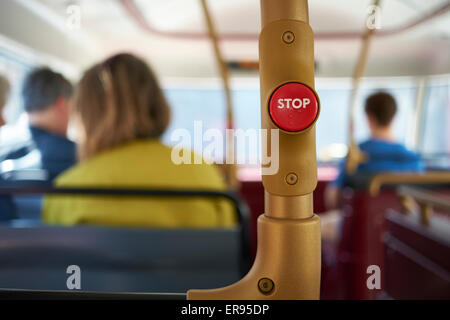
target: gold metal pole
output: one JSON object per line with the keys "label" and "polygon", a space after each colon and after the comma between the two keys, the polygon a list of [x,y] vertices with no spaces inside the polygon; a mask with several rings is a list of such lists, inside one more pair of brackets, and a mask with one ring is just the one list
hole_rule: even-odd
{"label": "gold metal pole", "polygon": [[[317,184],[317,165],[315,143],[315,125],[320,109],[318,98],[314,90],[314,46],[313,33],[309,25],[307,0],[261,0],[262,18],[262,29],[259,42],[261,94],[261,126],[268,131],[269,136],[276,129],[279,135],[279,171],[271,175],[263,175],[262,179],[265,190],[265,213],[258,218],[258,248],[254,265],[246,276],[238,282],[225,288],[209,290],[190,290],[187,295],[189,299],[318,299],[320,294],[321,244],[319,217],[313,214],[312,194]],[[269,137],[267,144],[267,150],[271,150]],[[282,106],[284,100],[291,104]]]}
{"label": "gold metal pole", "polygon": [[[218,66],[222,81],[226,98],[226,109],[227,129],[233,129],[233,109],[231,93],[229,82],[229,72],[221,52],[217,35],[211,15],[207,5],[207,0],[201,0],[202,7],[207,26],[209,36],[213,47],[217,65]],[[224,164],[226,178],[228,183],[231,188],[236,189],[239,185],[239,181],[237,178],[237,169],[235,165],[231,164]],[[227,135],[225,147],[226,154],[225,159],[234,159],[234,142],[229,140],[235,139],[233,135]]]}
{"label": "gold metal pole", "polygon": [[391,172],[384,172],[376,174],[372,179],[369,185],[369,194],[373,197],[377,196],[383,186],[391,184],[409,184],[407,185],[416,184],[422,184],[420,185],[429,184],[450,184],[450,171],[428,171],[423,173],[397,172],[399,173]]}
{"label": "gold metal pole", "polygon": [[429,204],[423,203],[419,203],[420,211],[420,221],[422,225],[428,226],[430,223],[431,217],[432,219],[433,210],[432,206]]}

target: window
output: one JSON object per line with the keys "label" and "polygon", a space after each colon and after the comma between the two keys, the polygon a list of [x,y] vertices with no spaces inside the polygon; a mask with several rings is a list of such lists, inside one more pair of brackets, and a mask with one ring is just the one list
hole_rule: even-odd
{"label": "window", "polygon": [[441,78],[431,79],[428,83],[425,95],[422,120],[420,134],[420,139],[419,143],[420,151],[430,167],[434,169],[448,169],[450,166],[450,78]]}
{"label": "window", "polygon": [[8,102],[3,111],[6,120],[8,124],[0,129],[0,140],[1,146],[0,151],[1,155],[15,145],[18,141],[22,141],[28,139],[29,135],[26,125],[26,118],[23,110],[23,106],[21,96],[21,88],[23,80],[28,72],[32,69],[33,65],[25,59],[20,58],[20,56],[5,48],[0,45],[0,73],[8,79],[11,86],[11,90]]}
{"label": "window", "polygon": [[[164,141],[169,144],[175,144],[170,139],[171,133],[178,128],[184,128],[194,135],[194,121],[202,121],[204,131],[210,128],[214,128],[223,131],[226,125],[225,96],[220,84],[214,85],[195,84],[189,83],[175,87],[167,87],[165,91],[172,109],[172,121],[168,131],[164,137]],[[317,150],[320,161],[324,162],[336,160],[345,156],[348,139],[348,112],[351,89],[351,79],[325,79],[317,78],[316,86],[321,102],[321,113],[317,125]],[[413,79],[393,79],[365,79],[362,84],[357,98],[355,120],[355,135],[357,142],[369,138],[369,133],[364,111],[364,102],[367,96],[378,90],[385,90],[394,96],[398,105],[398,113],[394,122],[395,138],[402,143],[406,143],[411,133],[413,122],[415,103],[416,87]],[[246,82],[233,81],[232,97],[234,104],[234,112],[235,128],[244,129],[260,129],[260,96],[258,79],[251,80],[251,86]],[[238,154],[243,152],[248,159],[250,148],[242,148],[237,150]]]}
{"label": "window", "polygon": [[11,93],[9,98],[8,103],[4,111],[6,119],[10,121],[7,122],[14,122],[18,120],[23,110],[21,101],[20,90],[22,82],[25,76],[29,71],[32,67],[32,66],[11,53],[5,50],[0,47],[0,73],[8,79],[11,85]]}
{"label": "window", "polygon": [[[179,88],[170,88],[165,90],[166,95],[171,107],[172,113],[172,120],[170,126],[162,139],[169,145],[174,145],[177,141],[172,141],[171,136],[174,130],[179,129],[186,129],[194,138],[194,121],[201,121],[202,126],[201,129],[203,133],[209,129],[218,129],[223,133],[226,127],[226,104],[224,92],[219,86],[215,87],[196,87],[187,89]],[[260,97],[258,88],[236,88],[232,90],[232,97],[234,105],[234,114],[235,128],[244,129],[260,129]],[[246,147],[241,144],[237,144],[237,154],[244,155],[247,160],[250,155],[250,150],[247,143]],[[192,141],[191,146],[185,146],[193,148],[197,153],[203,150],[198,150]],[[259,160],[259,151],[257,157]]]}
{"label": "window", "polygon": [[424,106],[423,122],[422,139],[420,145],[421,152],[425,154],[450,154],[450,85],[447,80],[447,84],[443,83],[431,82],[427,88]]}

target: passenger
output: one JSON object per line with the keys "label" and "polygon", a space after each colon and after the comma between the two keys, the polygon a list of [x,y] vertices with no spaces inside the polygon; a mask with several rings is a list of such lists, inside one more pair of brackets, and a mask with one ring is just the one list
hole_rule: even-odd
{"label": "passenger", "polygon": [[[80,132],[79,155],[80,163],[56,179],[56,187],[100,187],[172,189],[197,189],[221,191],[226,190],[226,186],[217,168],[207,164],[177,165],[171,161],[171,148],[162,144],[159,139],[168,126],[170,118],[170,109],[162,91],[153,73],[145,62],[130,54],[120,54],[110,58],[86,71],[77,87],[74,100],[74,116]],[[223,199],[181,198],[92,197],[49,196],[44,202],[43,219],[48,223],[68,225],[83,224],[169,228],[201,228],[230,227],[236,224],[237,218],[230,203]]]}
{"label": "passenger", "polygon": [[72,166],[76,163],[76,145],[66,137],[69,120],[69,100],[72,94],[73,88],[69,81],[60,74],[44,67],[36,69],[29,74],[25,79],[22,91],[24,107],[28,115],[29,122],[33,143],[31,147],[24,147],[17,151],[13,151],[4,159],[18,159],[24,157],[35,149],[39,150],[40,156],[40,162],[39,166],[46,171],[48,180],[52,180],[58,175]]}
{"label": "passenger", "polygon": [[[415,172],[419,172],[424,170],[424,164],[419,155],[406,149],[402,144],[396,143],[393,134],[393,120],[397,110],[397,106],[394,98],[389,94],[385,92],[378,92],[368,97],[365,103],[365,111],[370,131],[370,138],[359,145],[360,150],[366,154],[367,159],[357,167],[356,174],[362,173],[366,173],[370,174],[380,172],[402,172],[406,171]],[[340,189],[348,184],[349,176],[346,174],[344,165],[342,165],[338,176],[336,180],[329,184],[325,194],[327,205],[329,209],[336,209],[338,206],[339,193]]]}
{"label": "passenger", "polygon": [[[0,196],[0,221],[10,220],[15,217],[15,207],[10,196]],[[3,117],[3,110],[7,102],[10,90],[10,85],[8,80],[4,76],[0,75],[0,128],[5,125],[5,121]],[[0,184],[3,180],[0,175]]]}

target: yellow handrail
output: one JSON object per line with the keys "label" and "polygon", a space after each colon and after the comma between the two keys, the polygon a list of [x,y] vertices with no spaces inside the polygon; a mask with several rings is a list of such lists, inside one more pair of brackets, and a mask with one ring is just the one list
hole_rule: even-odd
{"label": "yellow handrail", "polygon": [[380,173],[374,176],[369,185],[369,192],[371,196],[376,196],[380,190],[383,185],[394,184],[450,184],[450,171],[428,171],[430,172],[420,173]]}
{"label": "yellow handrail", "polygon": [[[233,129],[234,125],[233,120],[233,107],[230,87],[229,82],[229,74],[227,66],[223,58],[219,45],[218,37],[212,19],[206,0],[201,0],[202,7],[210,39],[213,46],[216,61],[221,77],[226,98],[226,109],[227,129]],[[229,164],[225,164],[224,168],[227,181],[231,188],[236,189],[239,185],[239,181],[237,178],[237,169],[235,165]],[[232,140],[235,136],[231,135],[226,135],[225,153],[226,151],[225,159],[234,159],[234,144]]]}

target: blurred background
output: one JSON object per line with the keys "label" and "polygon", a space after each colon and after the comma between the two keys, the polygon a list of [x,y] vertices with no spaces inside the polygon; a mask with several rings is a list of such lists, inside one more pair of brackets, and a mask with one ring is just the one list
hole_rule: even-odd
{"label": "blurred background", "polygon": [[[361,79],[354,106],[354,138],[357,143],[368,139],[370,135],[364,107],[366,97],[382,89],[397,100],[398,110],[393,126],[394,139],[421,156],[425,164],[424,171],[401,179],[394,174],[357,182],[341,190],[339,236],[322,244],[322,297],[332,299],[385,299],[450,298],[450,197],[450,0],[385,0],[374,10],[372,0],[309,0],[310,22],[315,38],[315,59],[316,87],[321,103],[321,111],[317,126],[318,185],[314,195],[314,213],[327,214],[326,189],[338,175],[339,167],[349,150],[351,97],[354,86],[353,76],[367,27],[375,28],[365,70]],[[203,130],[228,128],[226,94],[199,0],[1,0],[0,5],[0,73],[11,82],[11,93],[3,114],[7,124],[0,128],[0,158],[32,138],[21,92],[25,76],[36,67],[47,66],[63,74],[75,84],[87,68],[116,53],[129,52],[143,58],[155,71],[172,110],[172,122],[162,138],[166,144],[172,145],[171,134],[178,129],[186,129],[194,136],[194,121],[203,121]],[[183,292],[190,288],[210,288],[232,283],[244,276],[256,254],[257,242],[256,220],[264,211],[264,193],[259,168],[242,164],[238,169],[237,199],[227,194],[220,195],[232,201],[240,220],[235,229],[192,230],[132,229],[122,228],[74,226],[70,228],[47,226],[41,222],[42,194],[53,190],[46,185],[42,190],[7,177],[7,173],[19,170],[13,161],[0,161],[0,181],[5,178],[4,194],[11,196],[18,208],[19,218],[0,227],[0,288],[65,289],[66,272],[58,273],[69,257],[82,262],[84,290]],[[259,0],[208,0],[223,59],[229,73],[234,125],[236,129],[259,129],[261,116],[258,64],[258,39],[261,26]],[[382,267],[382,288],[371,292],[366,286],[366,266],[376,264]],[[237,153],[246,157],[260,157],[259,151],[247,145],[237,149]],[[69,128],[69,139],[76,140],[77,133],[72,124]],[[404,189],[412,183],[424,189]],[[37,190],[36,195],[28,196],[27,190]],[[31,218],[34,225],[25,224]]]}
{"label": "blurred background", "polygon": [[[2,148],[7,148],[7,144],[27,137],[24,114],[21,108],[20,87],[24,75],[35,66],[49,65],[76,81],[83,70],[101,58],[123,51],[135,53],[146,59],[157,72],[173,109],[173,120],[164,140],[170,144],[170,131],[177,127],[192,130],[193,120],[203,120],[206,128],[225,128],[225,99],[199,1],[195,0],[138,0],[132,1],[98,0],[61,1],[53,0],[9,0],[1,2],[0,39],[0,72],[5,73],[13,84],[14,91],[5,112],[8,125],[1,129]],[[450,12],[445,12],[423,22],[419,22],[446,4],[445,0],[420,1],[410,0],[390,0],[384,2],[379,14],[380,33],[374,38],[365,75],[357,99],[355,137],[359,141],[368,137],[368,131],[362,108],[365,97],[375,90],[382,88],[393,94],[399,104],[399,115],[395,121],[395,135],[398,140],[439,166],[447,166],[450,147],[449,75],[450,71]],[[348,136],[348,113],[352,74],[361,44],[361,37],[371,2],[355,0],[336,1],[319,0],[310,2],[310,22],[315,34],[316,85],[323,109],[317,127],[317,149],[320,163],[334,163],[345,155]],[[260,27],[259,2],[252,0],[227,1],[211,0],[209,6],[217,29],[224,58],[231,67],[231,84],[234,107],[235,126],[243,129],[259,127],[260,111],[258,71],[251,65],[258,60],[257,40]],[[241,149],[237,152],[249,152]]]}

